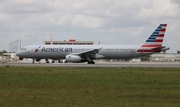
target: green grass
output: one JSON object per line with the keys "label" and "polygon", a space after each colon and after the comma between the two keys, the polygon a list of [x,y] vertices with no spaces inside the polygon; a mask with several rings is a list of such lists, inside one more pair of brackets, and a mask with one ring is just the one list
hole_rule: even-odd
{"label": "green grass", "polygon": [[49,67],[13,67],[0,67],[0,106],[3,107],[50,107],[80,107],[109,107],[107,106],[116,107],[180,107],[180,68],[115,68],[71,68]]}

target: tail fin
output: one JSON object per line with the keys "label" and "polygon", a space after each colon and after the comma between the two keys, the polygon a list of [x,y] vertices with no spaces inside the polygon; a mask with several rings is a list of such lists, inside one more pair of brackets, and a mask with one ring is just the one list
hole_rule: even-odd
{"label": "tail fin", "polygon": [[162,45],[166,29],[167,25],[168,24],[160,24],[157,28],[146,41],[145,43],[141,45],[140,50],[139,48],[137,52],[142,52],[140,53],[144,52],[142,53],[146,52],[150,53],[148,52],[152,53],[157,52],[161,52],[162,50],[162,48],[164,48]]}
{"label": "tail fin", "polygon": [[151,35],[141,47],[143,48],[146,47],[150,47],[154,48],[157,47],[161,47],[163,42],[164,37],[167,25],[168,24],[160,24],[158,27]]}

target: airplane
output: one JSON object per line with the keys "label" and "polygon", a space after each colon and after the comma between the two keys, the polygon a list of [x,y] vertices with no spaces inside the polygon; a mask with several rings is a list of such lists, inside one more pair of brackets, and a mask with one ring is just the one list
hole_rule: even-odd
{"label": "airplane", "polygon": [[83,62],[87,62],[87,64],[95,64],[94,60],[99,59],[122,59],[138,57],[152,54],[156,53],[165,52],[165,51],[170,49],[169,47],[163,46],[162,45],[166,29],[167,25],[168,24],[160,24],[145,42],[141,45],[35,45],[27,46],[23,48],[15,54],[20,57],[18,58],[21,60],[23,60],[23,58],[32,58],[34,64],[34,60],[39,61],[42,59],[46,59],[46,63],[48,63],[48,59],[65,59],[65,62],[79,63]]}

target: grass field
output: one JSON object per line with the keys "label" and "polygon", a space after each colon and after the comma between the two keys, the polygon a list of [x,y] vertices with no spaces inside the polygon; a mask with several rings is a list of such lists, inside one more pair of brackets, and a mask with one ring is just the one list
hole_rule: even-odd
{"label": "grass field", "polygon": [[114,107],[180,107],[180,68],[71,68],[49,67],[0,67],[0,106],[3,107],[51,107],[109,107],[107,106]]}

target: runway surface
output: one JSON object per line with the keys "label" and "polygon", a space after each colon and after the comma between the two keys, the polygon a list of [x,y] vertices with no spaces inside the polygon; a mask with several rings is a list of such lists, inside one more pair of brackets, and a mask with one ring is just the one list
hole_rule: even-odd
{"label": "runway surface", "polygon": [[[120,67],[178,67],[179,69],[180,65],[180,62],[96,62],[96,64],[79,63],[36,63],[32,64],[31,62],[8,62],[10,63],[6,63],[4,66],[31,66],[37,66],[52,67],[85,67],[89,68],[96,67],[113,67],[111,68]],[[3,66],[2,62],[0,65],[1,66]]]}

